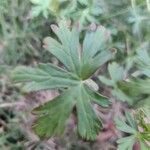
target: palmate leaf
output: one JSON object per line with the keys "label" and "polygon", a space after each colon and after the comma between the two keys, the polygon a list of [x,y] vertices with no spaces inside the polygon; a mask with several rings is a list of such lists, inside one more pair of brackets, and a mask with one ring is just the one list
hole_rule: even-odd
{"label": "palmate leaf", "polygon": [[136,106],[137,108],[142,107],[149,107],[150,93],[150,58],[150,54],[148,50],[149,49],[149,45],[146,41],[137,51],[137,55],[135,57],[136,66],[139,70],[137,75],[141,75],[139,76],[131,78],[129,81],[118,81],[117,85],[122,92],[131,99],[133,100],[132,105]]}
{"label": "palmate leaf", "polygon": [[145,79],[135,78],[133,78],[129,81],[119,81],[117,84],[120,90],[128,97],[132,100],[131,106],[132,105],[134,105],[134,107],[146,107],[144,106],[149,105],[150,84],[150,80],[149,78]]}
{"label": "palmate leaf", "polygon": [[133,150],[133,146],[135,142],[135,138],[136,140],[135,136],[132,135],[127,137],[122,138],[117,141],[118,147],[118,149],[116,150]]}
{"label": "palmate leaf", "polygon": [[115,121],[117,128],[122,131],[126,133],[135,134],[136,134],[138,129],[137,128],[137,123],[136,122],[128,112],[125,113],[126,118],[126,122],[123,120],[119,118],[116,118]]}
{"label": "palmate leaf", "polygon": [[126,93],[128,95],[132,97],[135,97],[140,95],[141,94],[149,94],[150,92],[150,79],[144,79],[134,78],[129,81],[126,81],[118,82],[118,85],[122,91]]}
{"label": "palmate leaf", "polygon": [[126,121],[123,121],[125,120],[119,118],[115,118],[115,122],[117,129],[119,129],[121,131],[129,134],[129,136],[125,137],[122,138],[117,141],[118,145],[118,150],[132,150],[133,148],[134,143],[137,141],[137,135],[138,131],[137,127],[137,123],[127,111],[125,115],[126,117]]}
{"label": "palmate leaf", "polygon": [[114,63],[110,63],[108,66],[108,71],[111,79],[109,79],[104,76],[99,76],[100,81],[105,84],[109,86],[114,87],[114,88],[117,87],[117,82],[121,80],[123,80],[123,79],[125,75],[124,68],[116,63],[117,62],[112,62]]}
{"label": "palmate leaf", "polygon": [[59,13],[60,9],[60,5],[64,2],[68,1],[66,0],[30,0],[33,5],[31,12],[33,17],[37,17],[38,16],[42,13],[45,18],[48,18],[49,14],[54,15],[54,16],[58,14],[56,13]]}
{"label": "palmate leaf", "polygon": [[141,143],[140,144],[141,149],[142,148],[141,150],[147,150],[148,148],[148,144],[147,146],[146,141],[148,141],[146,137],[148,137],[149,133],[147,131],[146,133],[144,129],[143,129],[144,131],[142,132],[141,133],[138,129],[138,126],[141,126],[133,117],[130,113],[126,112],[125,114],[126,120],[125,122],[124,120],[119,118],[115,118],[115,122],[117,129],[118,129],[123,132],[128,133],[128,136],[122,138],[117,141],[118,145],[118,150],[133,150],[133,145],[137,142]]}
{"label": "palmate leaf", "polygon": [[52,16],[58,18],[68,18],[74,21],[75,22],[80,22],[80,25],[85,25],[89,24],[89,22],[99,23],[99,18],[98,16],[105,12],[104,10],[104,6],[101,4],[99,0],[30,0],[32,4],[32,6],[31,13],[33,17],[36,17],[40,15],[41,13],[45,18],[49,18],[47,17]]}
{"label": "palmate leaf", "polygon": [[127,101],[129,103],[127,104],[132,104],[132,99],[123,93],[119,88],[117,84],[118,82],[123,80],[125,76],[125,73],[124,68],[115,62],[113,62],[109,64],[108,67],[108,71],[110,78],[110,79],[106,77],[101,75],[98,77],[101,82],[106,85],[112,88],[111,93],[111,94],[119,100],[123,101]]}
{"label": "palmate leaf", "polygon": [[62,22],[58,26],[52,25],[52,29],[57,36],[59,40],[59,42],[53,38],[49,37],[44,40],[44,47],[49,51],[63,63],[65,68],[63,69],[59,67],[52,64],[40,64],[33,68],[25,67],[18,67],[13,71],[12,75],[12,79],[16,82],[25,82],[23,89],[26,91],[33,91],[49,89],[63,89],[59,96],[48,102],[34,109],[33,113],[37,115],[37,119],[33,127],[34,131],[42,138],[49,138],[49,137],[61,135],[65,129],[65,126],[70,115],[74,107],[77,113],[77,119],[78,121],[77,126],[79,135],[84,138],[90,140],[94,140],[96,137],[102,125],[100,118],[98,118],[92,106],[93,103],[96,103],[101,106],[105,107],[109,106],[109,102],[106,97],[101,95],[95,91],[95,84],[90,78],[97,69],[103,64],[112,58],[113,54],[111,51],[107,50],[105,45],[105,51],[103,48],[108,38],[108,34],[106,29],[102,27],[96,27],[94,31],[88,31],[84,40],[83,45],[84,45],[82,50],[79,50],[79,36],[80,32],[76,26],[69,30],[68,23]]}
{"label": "palmate leaf", "polygon": [[148,77],[150,77],[150,53],[149,49],[150,47],[148,42],[146,42],[143,44],[142,45],[137,51],[137,53],[136,62],[137,66],[141,72],[143,74],[147,76]]}

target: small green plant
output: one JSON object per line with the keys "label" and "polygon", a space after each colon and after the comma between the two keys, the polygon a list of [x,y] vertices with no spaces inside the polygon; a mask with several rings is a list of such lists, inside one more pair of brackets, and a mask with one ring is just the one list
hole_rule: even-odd
{"label": "small green plant", "polygon": [[56,17],[57,19],[64,18],[73,19],[71,20],[76,21],[80,22],[80,24],[84,25],[90,22],[93,22],[98,23],[98,16],[104,12],[104,11],[98,0],[70,0],[43,0],[30,0],[33,5],[31,12],[32,12],[32,16],[35,17],[39,16],[41,13],[45,18],[52,17]]}
{"label": "small green plant", "polygon": [[149,149],[150,135],[150,122],[149,118],[150,110],[149,112],[150,106],[150,76],[149,72],[150,66],[150,55],[148,49],[149,49],[149,45],[146,41],[136,52],[137,53],[135,57],[135,65],[138,70],[133,73],[131,79],[129,79],[125,81],[118,81],[117,83],[117,87],[132,101],[132,105],[137,113],[135,118],[133,120],[133,117],[127,113],[126,114],[126,118],[127,122],[124,121],[120,119],[115,120],[117,128],[122,131],[129,134],[131,135],[124,138],[118,140],[119,148],[121,150],[131,149],[132,150],[134,144],[138,142],[138,144],[141,150],[147,150]]}
{"label": "small green plant", "polygon": [[26,91],[33,91],[51,89],[60,89],[61,91],[60,95],[52,100],[34,109],[33,112],[34,114],[38,115],[36,122],[33,126],[33,128],[38,135],[42,138],[47,138],[53,136],[57,136],[63,133],[69,116],[75,106],[77,115],[78,125],[78,132],[81,137],[90,140],[94,140],[102,126],[102,122],[97,116],[95,112],[92,107],[93,102],[105,107],[109,106],[109,102],[107,98],[96,92],[97,88],[96,83],[90,78],[100,66],[108,61],[112,58],[114,54],[111,50],[107,49],[106,44],[109,38],[109,33],[104,27],[100,26],[97,27],[93,25],[94,29],[87,32],[83,41],[82,49],[80,49],[79,38],[80,30],[75,26],[70,30],[67,24],[62,21],[59,26],[53,25],[51,27],[54,32],[57,36],[59,40],[59,42],[52,38],[48,36],[44,41],[44,47],[60,60],[60,62],[64,64],[64,67],[59,67],[52,64],[39,64],[36,68],[22,67],[18,67],[13,71],[12,75],[12,79],[16,82],[26,82],[23,88]]}
{"label": "small green plant", "polygon": [[39,16],[41,12],[45,18],[48,18],[48,16],[50,12],[54,14],[57,13],[57,12],[59,8],[59,6],[61,2],[58,0],[53,1],[55,0],[43,0],[45,1],[39,0],[31,0],[31,2],[34,6],[32,8],[32,16],[35,17]]}
{"label": "small green plant", "polygon": [[[133,116],[127,112],[125,113],[126,121],[120,118],[117,118],[115,119],[116,127],[123,132],[124,132],[129,135],[127,136],[122,138],[117,141],[118,145],[118,150],[133,150],[134,145],[138,142],[140,145],[141,150],[147,150],[149,149],[147,143],[145,143],[150,141],[150,124],[146,123],[145,123],[143,115],[140,113],[136,114],[138,115],[140,119],[139,120],[141,121],[138,121],[138,119],[133,118]],[[143,131],[139,131],[139,127],[141,127]]]}
{"label": "small green plant", "polygon": [[117,84],[120,90],[133,101],[133,104],[138,107],[149,107],[150,93],[150,71],[149,73],[150,67],[150,55],[148,50],[149,46],[148,43],[144,43],[137,51],[135,62],[135,64],[138,69],[139,70],[132,74],[136,77],[131,76],[133,77],[127,81],[119,81]]}
{"label": "small green plant", "polygon": [[132,102],[130,98],[123,93],[119,88],[117,84],[118,82],[123,80],[125,77],[125,68],[121,66],[115,62],[112,63],[109,63],[108,66],[108,70],[110,77],[110,79],[106,77],[101,75],[98,77],[101,82],[109,87],[113,88],[112,89],[111,92],[112,96],[113,96],[119,100],[123,101],[127,101],[130,105],[131,103]]}

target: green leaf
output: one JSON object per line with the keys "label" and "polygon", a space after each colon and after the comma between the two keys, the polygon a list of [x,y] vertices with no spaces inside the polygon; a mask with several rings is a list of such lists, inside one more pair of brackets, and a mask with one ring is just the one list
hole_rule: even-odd
{"label": "green leaf", "polygon": [[111,79],[107,79],[106,77],[100,76],[99,75],[99,79],[102,80],[100,81],[107,85],[110,86],[115,87],[117,82],[118,81],[119,81],[123,80],[124,76],[124,68],[115,62],[111,62],[113,63],[109,63],[108,66],[108,71]]}
{"label": "green leaf", "polygon": [[[121,150],[132,150],[133,148],[134,142],[135,144],[138,140],[139,141],[141,148],[141,150],[145,150],[149,147],[145,143],[149,141],[150,138],[148,129],[146,125],[147,125],[144,121],[143,123],[143,118],[139,122],[139,118],[137,122],[133,117],[132,117],[130,113],[126,112],[125,113],[126,121],[122,120],[123,119],[116,118],[115,121],[117,129],[119,129],[119,130],[129,134],[130,135],[125,135],[127,136],[120,139],[117,141],[118,145],[118,149]],[[138,129],[138,127],[141,127],[143,130],[141,133]],[[141,110],[139,113],[140,119],[142,115],[141,112]]]}
{"label": "green leaf", "polygon": [[132,136],[125,137],[118,140],[117,142],[119,145],[118,146],[118,150],[133,150],[133,146],[135,142],[135,136],[132,135]]}
{"label": "green leaf", "polygon": [[105,63],[113,57],[113,53],[109,50],[104,50],[106,46],[106,42],[109,38],[110,37],[108,32],[104,27],[100,26],[96,29],[96,26],[93,25],[95,29],[95,31],[89,31],[86,35],[83,42],[83,46],[82,61],[82,69],[81,73],[82,79],[85,79],[90,77],[92,72],[93,74],[99,67],[99,65],[103,65]]}
{"label": "green leaf", "polygon": [[122,80],[124,76],[124,71],[123,67],[122,67],[115,62],[112,63],[108,65],[108,69],[111,79],[115,82]]}
{"label": "green leaf", "polygon": [[125,114],[125,118],[126,116],[127,121],[131,127],[137,130],[138,130],[137,123],[136,122],[130,114],[130,113],[126,111]]}
{"label": "green leaf", "polygon": [[31,13],[32,11],[32,16],[35,17],[39,16],[40,13],[43,13],[44,17],[46,17],[47,19],[48,15],[48,11],[51,1],[52,0],[41,0],[43,1],[39,0],[30,0],[32,3],[33,4],[35,5],[32,7]]}
{"label": "green leaf", "polygon": [[133,103],[131,98],[125,94],[121,91],[117,84],[119,81],[123,80],[124,76],[124,68],[115,62],[111,62],[113,63],[109,63],[108,67],[108,71],[110,76],[110,79],[109,79],[104,76],[100,76],[98,77],[101,82],[106,85],[112,87],[111,94],[116,98],[119,100],[123,101],[127,101],[129,104],[130,106]]}
{"label": "green leaf", "polygon": [[108,98],[102,95],[95,91],[90,90],[89,87],[86,87],[86,90],[88,94],[89,95],[91,100],[94,100],[92,101],[103,107],[108,107],[110,105],[110,101],[109,103]]}
{"label": "green leaf", "polygon": [[[49,137],[54,135],[56,136],[60,136],[64,131],[64,129],[67,123],[67,121],[73,108],[74,104],[74,102],[72,98],[73,94],[72,90],[68,90],[64,92],[64,93],[50,101],[34,109],[33,112],[35,114],[39,116],[33,126],[33,128],[36,134],[38,135],[42,138],[49,138]],[[68,109],[63,109],[66,108]]]}
{"label": "green leaf", "polygon": [[133,103],[133,102],[132,98],[131,98],[123,92],[118,88],[114,89],[111,91],[113,96],[122,101],[125,102],[125,101],[128,102],[129,105],[132,105]]}
{"label": "green leaf", "polygon": [[63,1],[67,1],[65,0],[60,0],[62,1],[58,0],[30,0],[33,5],[32,9],[31,13],[32,11],[32,16],[35,17],[39,16],[40,13],[42,13],[45,18],[48,18],[49,13],[50,14],[54,16],[60,11],[59,9],[60,5]]}
{"label": "green leaf", "polygon": [[115,122],[117,129],[120,129],[118,130],[122,131],[126,133],[129,133],[135,135],[136,135],[138,130],[137,127],[137,123],[136,122],[131,115],[127,112],[125,112],[126,120],[125,122],[124,120],[119,118],[115,118]]}
{"label": "green leaf", "polygon": [[[69,30],[64,23],[65,22],[61,22],[59,26],[59,28],[55,25],[53,25],[51,26],[53,30],[53,31],[57,36],[61,42],[62,44],[62,48],[61,48],[66,54],[67,55],[68,55],[68,61],[70,61],[70,66],[68,66],[69,71],[75,72],[77,73],[79,69],[80,71],[79,65],[80,61],[79,60],[79,55],[78,51],[79,45],[79,33],[77,28],[75,27],[73,27],[72,31]],[[65,58],[66,60],[67,58],[67,57]],[[68,63],[67,65],[69,65]]]}
{"label": "green leaf", "polygon": [[[84,138],[90,140],[94,140],[99,132],[101,128],[102,124],[100,119],[96,114],[92,106],[94,102],[103,107],[107,107],[110,103],[108,102],[107,98],[97,93],[98,87],[94,81],[90,78],[100,66],[112,58],[113,54],[110,50],[101,50],[96,56],[95,54],[102,48],[101,45],[105,45],[103,36],[105,36],[103,30],[99,40],[95,44],[90,46],[92,52],[84,50],[79,51],[80,44],[79,43],[79,32],[77,27],[75,26],[71,28],[69,27],[69,23],[61,22],[58,26],[54,25],[51,26],[58,38],[59,42],[54,39],[50,37],[46,38],[44,42],[45,48],[49,51],[63,63],[65,67],[64,69],[61,68],[52,64],[40,64],[33,68],[27,67],[19,67],[15,69],[12,73],[12,79],[16,82],[25,82],[23,89],[27,91],[33,91],[49,89],[54,89],[56,88],[61,89],[62,93],[57,97],[50,101],[34,109],[33,112],[37,115],[37,119],[33,127],[36,133],[42,138],[46,138],[54,136],[58,136],[64,132],[67,121],[72,110],[75,106],[77,112],[77,116],[78,124],[77,122],[78,131],[79,135]],[[85,64],[84,58],[85,52],[93,55]],[[101,34],[101,29],[98,29],[92,32],[92,36],[97,37],[100,32]],[[84,42],[84,47],[86,48],[88,43]]]}
{"label": "green leaf", "polygon": [[84,138],[86,137],[87,140],[95,140],[98,133],[99,133],[99,129],[102,127],[102,123],[101,122],[98,118],[93,109],[91,106],[92,106],[91,101],[90,103],[91,98],[88,94],[83,86],[82,86],[80,90],[78,87],[78,94],[76,106],[77,107],[78,123],[78,129],[80,136]]}
{"label": "green leaf", "polygon": [[126,133],[135,134],[137,133],[137,130],[127,124],[126,122],[119,118],[116,118],[115,121],[117,128],[118,129]]}
{"label": "green leaf", "polygon": [[136,131],[133,130],[135,129],[133,129],[129,126],[123,121],[115,119],[117,120],[115,120],[116,122],[117,128],[122,131],[128,133],[132,134],[131,135],[126,137],[120,138],[122,139],[117,140],[118,146],[118,150],[133,150],[133,146],[135,143],[137,138],[136,135]]}
{"label": "green leaf", "polygon": [[140,143],[141,149],[142,150],[149,150],[149,148],[145,143],[141,141]]}
{"label": "green leaf", "polygon": [[[33,112],[34,114],[38,115],[38,119],[36,121],[34,126],[33,127],[35,131],[41,138],[46,137],[53,136],[57,136],[62,134],[66,125],[67,121],[68,118],[74,106],[76,105],[78,120],[78,131],[80,136],[87,139],[92,140],[94,140],[99,131],[101,127],[101,122],[98,118],[93,109],[91,101],[93,100],[89,95],[86,90],[88,88],[84,85],[78,85],[78,86],[68,90],[63,93],[59,96],[55,98],[51,101],[46,103],[45,104],[34,109]],[[75,94],[78,93],[78,95]],[[68,108],[66,109],[63,108]]]}
{"label": "green leaf", "polygon": [[123,67],[119,65],[115,62],[111,63],[109,63],[108,67],[108,71],[111,79],[107,79],[107,78],[103,76],[99,76],[100,81],[109,86],[111,86],[115,88],[116,86],[117,81],[119,81],[123,80],[124,76],[124,71]]}
{"label": "green leaf", "polygon": [[133,79],[127,82],[128,81],[122,81],[118,82],[118,85],[121,90],[126,94],[129,96],[133,97],[137,97],[138,96],[142,93],[143,94],[149,94],[150,92],[150,79],[144,79],[146,80],[142,79],[134,78]]}
{"label": "green leaf", "polygon": [[98,76],[99,80],[104,84],[108,86],[113,86],[114,84],[114,82],[110,79],[109,79],[104,76]]}
{"label": "green leaf", "polygon": [[101,52],[93,58],[89,59],[85,64],[83,61],[82,65],[81,74],[82,79],[84,80],[90,77],[99,67],[99,65],[103,65],[105,63],[113,57],[113,53],[111,51],[107,50]]}
{"label": "green leaf", "polygon": [[137,51],[136,62],[137,66],[140,70],[142,73],[143,74],[149,77],[150,77],[150,56],[149,47],[149,43],[146,43],[145,41],[145,43],[141,45],[141,46]]}
{"label": "green leaf", "polygon": [[[39,64],[36,68],[24,67],[19,67],[15,69],[12,73],[12,79],[16,82],[21,82],[28,81],[24,87],[23,86],[23,91],[27,92],[31,91],[35,91],[47,89],[51,89],[65,87],[63,88],[73,86],[77,84],[76,76],[58,67],[51,64]],[[31,81],[33,82],[28,82]]]}
{"label": "green leaf", "polygon": [[[87,32],[83,42],[83,61],[84,63],[88,62],[88,60],[92,58],[100,51],[101,51],[104,46],[106,42],[109,39],[110,35],[109,37],[109,33],[103,26],[99,26],[96,30],[97,31],[91,31]],[[96,27],[93,23],[91,26],[93,25],[95,29]]]}

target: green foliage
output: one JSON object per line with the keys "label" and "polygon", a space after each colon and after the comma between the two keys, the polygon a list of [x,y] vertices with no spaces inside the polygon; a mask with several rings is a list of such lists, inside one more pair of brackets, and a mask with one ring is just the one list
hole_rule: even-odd
{"label": "green foliage", "polygon": [[128,82],[124,81],[119,83],[118,84],[121,90],[127,95],[135,100],[135,101],[138,100],[142,99],[143,101],[144,97],[141,95],[145,95],[145,99],[146,98],[149,96],[150,90],[150,80],[148,79],[138,79],[134,78],[136,79],[132,79]]}
{"label": "green foliage", "polygon": [[[112,56],[112,52],[108,50],[106,42],[109,38],[111,42],[110,47],[117,52],[116,56],[112,63],[108,63],[108,76],[105,72],[105,64],[101,70],[105,76],[98,72],[96,74],[101,82],[107,86],[104,87],[100,85],[106,95],[108,87],[114,100],[120,100],[129,104],[130,108],[136,110],[138,108],[142,109],[134,120],[129,114],[126,114],[126,121],[118,119],[117,124],[118,128],[126,133],[124,138],[118,141],[120,149],[131,149],[136,140],[140,142],[141,150],[149,149],[145,144],[149,137],[149,125],[144,117],[149,118],[150,114],[150,54],[149,47],[150,32],[149,28],[150,22],[150,5],[148,0],[81,0],[12,0],[0,0],[0,73],[1,77],[0,81],[1,93],[6,88],[2,87],[8,82],[5,76],[9,75],[12,65],[25,64],[31,66],[38,64],[34,67],[17,67],[12,76],[15,82],[23,82],[22,86],[22,90],[26,92],[37,91],[49,89],[59,89],[60,95],[52,100],[33,110],[33,113],[37,114],[37,119],[33,127],[36,133],[42,138],[46,137],[57,136],[63,133],[69,117],[72,111],[77,115],[78,127],[78,132],[80,136],[87,139],[94,140],[99,131],[102,126],[101,120],[97,116],[92,106],[94,102],[106,108],[109,104],[106,98],[97,92],[99,87],[93,75],[99,66],[110,60]],[[53,55],[47,55],[43,58],[43,48],[41,48],[41,41],[47,34],[47,29],[52,22],[55,23],[63,18],[72,19],[72,28],[67,24],[62,24],[58,27],[52,24],[52,30],[56,33],[45,39],[45,48]],[[8,132],[2,133],[2,137],[6,137],[13,133],[14,137],[19,137],[14,134],[17,130],[12,131],[14,127],[10,126]],[[110,39],[109,34],[101,24],[107,27],[112,34]],[[11,95],[8,100],[15,101],[16,97]],[[100,26],[91,25],[91,29],[87,26],[92,23],[96,23]],[[46,62],[49,60],[53,63],[51,64],[38,63],[41,62]],[[138,131],[137,126],[142,128],[144,132]],[[58,57],[59,62],[50,58]],[[1,140],[2,145],[7,139]],[[78,21],[79,28],[75,27]],[[7,144],[13,146],[9,141]],[[79,42],[83,42],[81,47]],[[1,96],[0,99],[6,99]],[[83,32],[78,30],[83,29]]]}
{"label": "green foliage", "polygon": [[[147,50],[149,47],[147,43],[146,43],[142,45],[142,47],[137,50],[137,53],[135,61],[136,65],[139,70],[138,71],[138,75],[137,73],[133,73],[133,74],[137,74],[137,77],[133,77],[128,81],[121,81],[117,83],[118,86],[123,93],[132,99],[134,105],[136,102],[136,106],[139,107],[149,107],[150,93],[150,83],[149,72],[150,64],[149,66],[150,58],[149,51]],[[145,77],[142,77],[143,76]]]}
{"label": "green foliage", "polygon": [[39,18],[32,20],[31,21],[31,17],[29,13],[30,7],[30,2],[26,1],[18,0],[5,0],[0,2],[0,31],[0,60],[1,58],[0,64],[15,65],[19,63],[29,63],[30,59],[32,59],[35,57],[39,57],[39,55],[40,39],[42,38],[41,30],[39,30],[41,25],[45,23],[44,19]]}
{"label": "green foliage", "polygon": [[21,67],[17,68],[13,71],[12,78],[15,82],[26,82],[23,88],[28,91],[33,91],[49,89],[58,89],[63,90],[59,96],[37,108],[32,111],[39,116],[33,128],[38,135],[43,138],[47,138],[53,136],[57,136],[63,133],[69,116],[74,106],[76,108],[78,124],[78,132],[80,136],[86,139],[90,140],[94,140],[100,129],[102,125],[101,120],[97,116],[95,112],[92,107],[92,103],[96,103],[104,107],[108,107],[109,103],[106,98],[95,91],[93,87],[89,86],[89,80],[90,78],[100,66],[108,61],[112,58],[113,54],[110,50],[103,48],[107,41],[109,37],[109,35],[104,27],[100,26],[96,27],[94,31],[91,30],[87,32],[83,41],[83,46],[82,50],[80,49],[79,38],[79,32],[77,27],[75,26],[70,30],[67,24],[62,21],[59,26],[53,25],[51,26],[53,31],[58,36],[59,42],[54,39],[55,38],[48,37],[44,40],[45,45],[44,47],[54,55],[60,62],[64,64],[65,68],[56,66],[51,64],[40,64],[34,68]]}
{"label": "green foliage", "polygon": [[39,0],[31,0],[32,4],[33,4],[32,11],[32,16],[35,17],[39,16],[42,13],[45,18],[48,18],[49,16],[53,16],[59,19],[60,18],[66,18],[74,20],[72,21],[77,21],[81,23],[79,24],[86,24],[90,22],[93,22],[98,23],[98,18],[97,20],[98,15],[102,14],[103,12],[102,6],[100,4],[98,0],[71,0],[73,1],[67,0],[43,0],[45,1]]}
{"label": "green foliage", "polygon": [[[119,130],[128,134],[129,134],[129,135],[118,140],[117,143],[119,144],[118,146],[118,150],[132,150],[135,143],[138,142],[140,143],[141,150],[147,150],[149,149],[147,144],[145,143],[149,141],[150,141],[150,136],[149,138],[150,132],[149,127],[150,127],[148,124],[148,129],[144,127],[146,126],[145,122],[142,121],[144,121],[142,117],[141,121],[139,123],[128,113],[126,111],[125,118],[126,116],[126,121],[124,121],[124,120],[120,118],[116,118],[115,121],[117,129],[119,129]],[[142,127],[143,128],[143,132],[141,132],[138,130],[138,126]],[[141,114],[137,114],[140,115],[141,117]]]}
{"label": "green foliage", "polygon": [[137,55],[136,60],[137,68],[139,69],[140,73],[141,74],[146,75],[144,76],[150,77],[150,51],[149,49],[150,47],[148,42],[144,42],[146,43],[143,43],[139,49],[137,51]]}
{"label": "green foliage", "polygon": [[54,0],[56,1],[52,0],[43,0],[45,1],[37,0],[31,0],[32,4],[36,5],[32,8],[32,15],[33,17],[37,17],[42,11],[43,15],[43,16],[47,18],[50,10],[52,12],[54,13],[58,11],[57,10],[60,4],[59,0]]}
{"label": "green foliage", "polygon": [[[123,79],[123,78],[117,81],[115,85],[119,91],[119,92],[117,90],[117,95],[120,91],[122,94],[120,98],[121,99],[126,100],[129,104],[133,106],[133,108],[139,108],[143,110],[142,113],[140,110],[136,116],[133,120],[132,116],[127,113],[126,114],[126,122],[121,119],[117,119],[115,120],[117,128],[122,131],[130,135],[130,136],[125,135],[125,137],[118,140],[118,149],[122,150],[123,149],[133,149],[133,145],[138,142],[140,145],[141,150],[146,150],[150,149],[148,143],[150,138],[149,135],[150,134],[149,127],[149,121],[145,121],[150,117],[148,117],[150,105],[149,106],[150,98],[150,78],[149,74],[150,66],[149,68],[150,60],[149,45],[147,41],[145,41],[137,48],[136,53],[132,62],[128,59],[129,62],[126,63],[128,63],[130,67],[128,67],[128,73],[132,67],[133,71],[131,78],[129,73],[127,77],[129,78]],[[131,63],[133,65],[130,65],[130,61]],[[137,32],[140,33],[142,32]],[[139,37],[140,38],[141,34]]]}
{"label": "green foliage", "polygon": [[111,79],[109,79],[104,76],[99,76],[99,80],[104,84],[112,88],[111,93],[111,94],[119,100],[124,101],[128,101],[129,104],[131,104],[132,100],[120,90],[117,84],[118,82],[123,80],[125,77],[125,68],[124,68],[115,62],[111,63],[108,66],[108,71]]}

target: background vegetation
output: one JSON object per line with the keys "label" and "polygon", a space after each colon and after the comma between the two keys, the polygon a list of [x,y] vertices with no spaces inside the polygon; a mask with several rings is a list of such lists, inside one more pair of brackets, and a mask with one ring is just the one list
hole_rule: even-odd
{"label": "background vegetation", "polygon": [[[141,150],[149,149],[150,145],[150,111],[150,46],[150,4],[149,0],[30,0],[1,0],[0,3],[0,149],[5,150],[39,149],[50,150],[61,149],[78,150],[82,149],[89,150],[106,150],[112,149],[129,150],[141,148]],[[61,65],[55,57],[46,51],[43,47],[43,39],[47,36],[56,37],[50,28],[50,24],[57,24],[61,19],[72,20],[72,25],[77,24],[83,32],[80,37],[82,41],[86,31],[90,28],[95,28],[94,24],[104,26],[111,34],[109,42],[107,46],[111,51],[115,52],[115,57],[110,61],[104,65],[96,72],[92,78],[97,84],[99,91],[109,98],[111,105],[107,108],[100,107],[96,105],[93,105],[99,117],[102,117],[103,126],[102,130],[94,142],[87,141],[79,138],[76,132],[76,119],[74,115],[71,116],[67,129],[62,137],[52,138],[48,140],[41,140],[35,135],[31,129],[31,125],[35,116],[31,114],[31,110],[42,103],[58,95],[58,90],[48,91],[50,90],[36,92],[26,93],[22,90],[20,83],[14,84],[11,79],[10,75],[13,69],[17,66],[23,65],[28,66],[33,66],[39,63],[45,63],[50,62],[57,65]]]}

